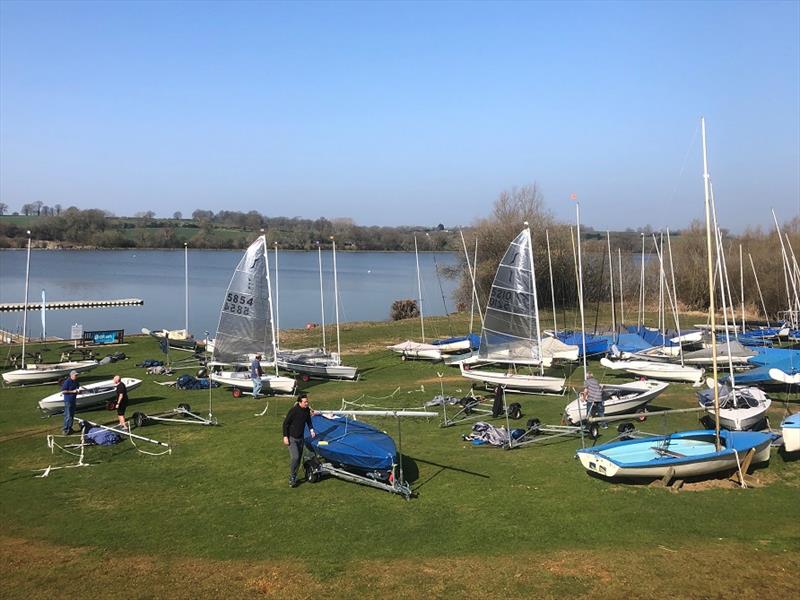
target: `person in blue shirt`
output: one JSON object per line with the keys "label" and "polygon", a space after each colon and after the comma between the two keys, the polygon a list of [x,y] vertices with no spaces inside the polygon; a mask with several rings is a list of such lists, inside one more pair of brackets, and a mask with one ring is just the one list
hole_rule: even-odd
{"label": "person in blue shirt", "polygon": [[261,378],[263,373],[260,363],[261,358],[261,354],[256,354],[251,363],[250,368],[250,374],[253,385],[253,397],[258,398],[261,392],[262,386],[262,382]]}
{"label": "person in blue shirt", "polygon": [[68,435],[76,432],[72,428],[73,421],[76,405],[77,394],[80,388],[77,378],[78,372],[73,370],[61,386],[62,394],[64,401],[64,413],[63,434]]}

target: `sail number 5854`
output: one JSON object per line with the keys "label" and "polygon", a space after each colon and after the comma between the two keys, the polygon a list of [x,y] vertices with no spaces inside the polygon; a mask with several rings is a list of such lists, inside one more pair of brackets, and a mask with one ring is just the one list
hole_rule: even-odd
{"label": "sail number 5854", "polygon": [[235,314],[249,316],[254,301],[252,296],[234,293],[228,293],[223,306],[223,311],[229,312]]}

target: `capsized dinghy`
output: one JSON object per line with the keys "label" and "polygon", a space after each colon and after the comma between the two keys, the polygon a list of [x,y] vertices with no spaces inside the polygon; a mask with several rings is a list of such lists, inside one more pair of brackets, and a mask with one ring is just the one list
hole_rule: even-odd
{"label": "capsized dinghy", "polygon": [[[81,386],[76,398],[76,409],[79,410],[102,405],[109,400],[115,397],[116,387],[113,380],[105,380]],[[64,411],[63,393],[59,391],[40,400],[38,404],[40,409],[47,414],[58,414]],[[129,392],[139,387],[143,381],[133,378],[121,378]]]}

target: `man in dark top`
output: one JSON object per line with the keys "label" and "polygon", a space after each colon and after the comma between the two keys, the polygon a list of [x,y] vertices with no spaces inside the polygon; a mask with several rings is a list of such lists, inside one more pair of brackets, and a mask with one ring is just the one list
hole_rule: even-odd
{"label": "man in dark top", "polygon": [[250,374],[253,385],[253,398],[258,399],[262,389],[262,381],[261,379],[263,372],[260,362],[261,358],[261,354],[256,354],[251,362],[250,369]]}
{"label": "man in dark top", "polygon": [[[580,393],[587,405],[587,412],[589,416],[593,416],[600,417],[604,416],[604,399],[601,386],[592,373],[587,373],[584,390]],[[602,423],[604,428],[608,427],[606,423]]]}
{"label": "man in dark top", "polygon": [[116,402],[115,406],[119,421],[119,426],[125,430],[127,427],[125,419],[125,412],[128,402],[128,393],[126,385],[122,381],[119,375],[114,375],[113,382],[115,386]]}
{"label": "man in dark top", "polygon": [[72,427],[76,404],[77,395],[80,385],[77,379],[77,371],[72,370],[68,378],[62,383],[61,389],[64,402],[64,411],[63,434],[68,435],[74,433]]}
{"label": "man in dark top", "polygon": [[297,403],[290,408],[283,422],[283,444],[289,447],[290,461],[290,472],[289,483],[291,487],[297,487],[297,470],[302,458],[304,443],[304,429],[307,424],[311,437],[317,437],[313,427],[307,394],[301,393],[298,397]]}

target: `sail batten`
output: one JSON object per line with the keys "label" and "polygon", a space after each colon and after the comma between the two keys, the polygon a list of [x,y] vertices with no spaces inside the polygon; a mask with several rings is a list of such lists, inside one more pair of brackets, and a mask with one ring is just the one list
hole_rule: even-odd
{"label": "sail batten", "polygon": [[274,360],[273,327],[270,301],[269,276],[266,257],[266,240],[262,235],[249,247],[235,269],[221,306],[220,317],[215,340],[213,361],[223,363],[248,363],[250,355],[261,354],[264,361],[270,362]]}
{"label": "sail batten", "polygon": [[530,231],[526,228],[512,241],[498,266],[491,290],[483,327],[479,352],[479,358],[486,361],[532,363],[540,361],[540,352],[538,340],[538,311],[532,255]]}

